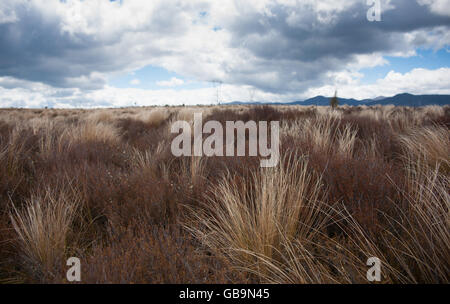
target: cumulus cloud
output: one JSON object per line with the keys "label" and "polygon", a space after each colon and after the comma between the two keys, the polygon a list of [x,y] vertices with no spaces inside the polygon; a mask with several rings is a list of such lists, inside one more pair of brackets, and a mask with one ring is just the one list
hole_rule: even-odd
{"label": "cumulus cloud", "polygon": [[132,79],[130,82],[130,84],[136,86],[141,84],[141,81],[138,79]]}
{"label": "cumulus cloud", "polygon": [[157,84],[159,86],[172,87],[179,86],[184,84],[184,80],[176,78],[177,77],[172,77],[170,80],[166,81],[158,81]]}
{"label": "cumulus cloud", "polygon": [[[179,47],[185,40],[186,35],[195,28],[193,24],[195,13],[201,10],[201,6],[190,1],[174,3],[176,5],[164,5],[163,1],[110,1],[96,0],[88,1],[70,0],[66,1],[50,0],[13,0],[9,6],[9,13],[14,13],[18,21],[0,24],[0,75],[42,82],[57,87],[82,87],[87,84],[87,89],[101,88],[106,84],[104,76],[109,73],[121,71],[130,71],[154,62],[175,52],[184,52]],[[79,80],[74,85],[73,80]]]}
{"label": "cumulus cloud", "polygon": [[[214,87],[186,90],[163,89],[157,90],[149,90],[133,88],[118,88],[107,86],[98,90],[85,91],[78,89],[56,88],[43,84],[28,82],[7,77],[0,77],[1,107],[51,107],[68,108],[81,107],[85,108],[96,107],[117,107],[159,105],[172,105],[191,104],[196,105],[215,104],[217,100],[217,91]],[[443,68],[432,70],[418,68],[406,73],[390,72],[383,78],[372,84],[360,84],[361,75],[355,74],[348,74],[344,72],[334,73],[335,82],[333,84],[310,88],[301,94],[287,92],[282,94],[263,91],[248,86],[230,85],[226,84],[222,85],[219,98],[223,102],[241,101],[252,100],[256,101],[289,102],[295,100],[302,100],[319,95],[331,96],[337,87],[340,97],[361,99],[372,98],[380,95],[391,96],[401,93],[408,92],[415,94],[450,94],[450,68]]]}
{"label": "cumulus cloud", "polygon": [[391,70],[384,78],[377,80],[374,84],[363,85],[353,78],[349,81],[338,84],[324,86],[316,88],[312,88],[307,91],[307,96],[315,96],[320,95],[331,96],[337,87],[339,90],[339,96],[346,98],[358,98],[362,99],[367,98],[373,98],[380,95],[391,96],[402,93],[407,92],[414,94],[440,94],[450,94],[450,68],[442,68],[434,70],[430,70],[421,68],[416,68],[409,72],[403,74]]}
{"label": "cumulus cloud", "polygon": [[1,2],[0,5],[0,24],[11,23],[18,21],[18,19],[14,11],[11,7],[11,4],[8,2]]}
{"label": "cumulus cloud", "polygon": [[[108,85],[108,75],[132,72],[148,65],[158,66],[174,72],[186,79],[201,81],[220,81],[234,91],[238,89],[243,100],[249,87],[261,93],[259,97],[279,99],[306,96],[312,89],[334,84],[357,83],[361,76],[360,69],[386,64],[385,55],[402,56],[412,55],[418,47],[439,49],[450,44],[450,17],[448,0],[382,0],[382,22],[368,22],[366,18],[368,7],[365,0],[334,1],[330,0],[258,0],[240,1],[228,0],[218,1],[196,0],[125,0],[119,1],[97,0],[84,1],[76,0],[12,0],[0,2],[0,73],[2,90],[1,101],[12,100],[13,90],[17,96],[32,91],[31,100],[36,103],[56,94],[74,94],[58,101],[64,103],[91,103],[86,98],[91,98],[97,102],[115,89]],[[141,97],[165,93],[172,97],[179,93],[170,90],[146,93],[134,90],[120,96],[128,100],[127,96]],[[157,84],[166,88],[183,84],[181,79],[174,78],[169,81],[162,81]],[[33,91],[30,87],[44,87],[42,92]],[[164,98],[158,95],[151,102]],[[208,94],[193,90],[201,96]]]}
{"label": "cumulus cloud", "polygon": [[418,0],[418,3],[422,5],[428,5],[431,11],[437,14],[442,15],[450,16],[450,0]]}

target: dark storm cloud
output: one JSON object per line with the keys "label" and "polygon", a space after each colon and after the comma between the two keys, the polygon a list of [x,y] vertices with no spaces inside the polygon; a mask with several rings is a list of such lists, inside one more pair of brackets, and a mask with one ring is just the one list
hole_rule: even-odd
{"label": "dark storm cloud", "polygon": [[299,11],[300,19],[297,24],[288,24],[289,17],[292,12],[292,7],[275,6],[270,9],[270,14],[257,14],[236,20],[230,27],[233,33],[233,46],[245,46],[255,54],[260,57],[275,59],[288,59],[304,61],[316,60],[328,56],[339,57],[383,51],[389,51],[403,48],[402,39],[398,41],[398,35],[422,29],[428,29],[440,26],[450,26],[450,17],[436,15],[430,12],[426,6],[421,6],[417,2],[409,0],[399,0],[392,3],[396,7],[382,13],[382,22],[367,22],[366,13],[369,7],[361,1],[343,12],[336,14],[336,19],[328,23],[321,23],[317,21],[312,10],[308,11]]}
{"label": "dark storm cloud", "polygon": [[[17,22],[0,22],[0,76],[8,76],[25,80],[45,83],[51,86],[64,88],[79,87],[88,90],[102,88],[106,81],[101,74],[123,70],[143,59],[142,55],[153,56],[167,55],[171,52],[157,47],[153,47],[151,41],[141,41],[129,40],[127,34],[132,33],[138,36],[140,32],[151,33],[144,38],[150,38],[152,32],[158,35],[183,35],[184,29],[177,22],[176,13],[170,8],[160,7],[157,14],[144,23],[137,29],[133,28],[115,29],[113,34],[107,35],[102,33],[101,29],[95,29],[95,33],[87,33],[80,31],[71,32],[63,28],[64,22],[60,14],[45,12],[39,7],[26,2],[17,1],[17,5],[12,5]],[[134,53],[133,49],[141,43],[145,43],[145,47],[141,47],[139,53]],[[184,7],[177,7],[177,12],[182,11]],[[55,5],[50,0],[49,5]],[[104,14],[108,12],[99,12]]]}
{"label": "dark storm cloud", "polygon": [[[66,78],[89,75],[91,70],[99,63],[100,56],[96,56],[94,52],[83,58],[81,62],[77,62],[80,58],[70,57],[70,53],[87,47],[93,49],[97,46],[91,37],[79,35],[75,38],[61,31],[59,19],[42,15],[38,10],[24,8],[15,10],[19,22],[0,24],[0,76],[10,76],[21,79],[46,83],[53,86],[64,87],[71,85],[66,83]],[[88,86],[95,88],[103,83],[92,83]]]}
{"label": "dark storm cloud", "polygon": [[[382,12],[382,22],[368,22],[366,15],[368,8],[365,1],[358,2],[347,9],[334,15],[329,22],[319,22],[312,7],[304,6],[302,10],[280,5],[270,7],[269,12],[242,16],[229,25],[233,35],[232,45],[237,48],[246,48],[254,55],[269,62],[276,62],[279,66],[277,70],[282,73],[280,83],[285,84],[281,86],[266,83],[265,89],[271,91],[277,88],[282,90],[297,89],[296,81],[306,88],[309,84],[306,80],[315,80],[319,82],[321,77],[328,72],[340,70],[357,55],[372,54],[378,52],[385,53],[402,52],[421,46],[427,46],[428,41],[423,34],[416,31],[428,31],[438,27],[445,27],[448,31],[450,24],[450,17],[437,15],[431,12],[428,7],[419,5],[416,1],[406,0],[398,0],[391,3],[395,8]],[[416,32],[417,38],[410,42],[404,34]],[[296,21],[288,22],[294,11],[297,16]],[[288,70],[299,69],[294,77]],[[235,71],[238,76],[245,78],[239,71]],[[282,61],[288,61],[284,69]]]}

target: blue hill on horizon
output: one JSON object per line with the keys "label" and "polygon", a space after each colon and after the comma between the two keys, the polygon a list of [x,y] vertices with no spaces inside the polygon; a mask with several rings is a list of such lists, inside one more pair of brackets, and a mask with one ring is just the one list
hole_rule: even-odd
{"label": "blue hill on horizon", "polygon": [[[381,96],[373,99],[366,99],[362,100],[341,98],[338,97],[339,101],[339,105],[348,105],[353,106],[368,105],[366,106],[381,105],[410,106],[416,107],[432,105],[437,105],[441,106],[446,105],[450,105],[450,95],[415,95],[407,93],[399,94],[392,97],[385,97]],[[307,106],[311,105],[324,106],[329,106],[331,97],[317,96],[303,101],[297,101],[284,103],[266,102],[243,102],[237,101],[226,104],[231,105],[256,105],[260,104],[273,105],[303,105]]]}

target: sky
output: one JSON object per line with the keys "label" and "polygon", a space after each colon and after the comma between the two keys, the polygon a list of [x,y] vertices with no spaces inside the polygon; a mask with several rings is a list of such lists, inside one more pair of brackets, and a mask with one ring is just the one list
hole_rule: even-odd
{"label": "sky", "polygon": [[[9,0],[0,2],[0,107],[45,107],[74,108],[213,104],[237,101],[259,101],[286,102],[302,100],[319,95],[330,96],[337,90],[339,97],[361,99],[388,96],[406,92],[414,94],[450,94],[450,0],[223,0],[219,1],[207,0]],[[380,17],[380,21],[369,21],[368,15]]]}

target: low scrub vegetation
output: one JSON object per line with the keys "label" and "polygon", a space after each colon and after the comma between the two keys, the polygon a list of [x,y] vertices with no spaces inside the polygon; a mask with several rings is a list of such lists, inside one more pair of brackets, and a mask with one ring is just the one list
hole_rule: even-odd
{"label": "low scrub vegetation", "polygon": [[[87,110],[0,110],[0,283],[66,283],[66,259],[78,256],[82,265],[82,283],[367,283],[367,258],[374,257],[381,259],[381,283],[448,283],[450,278],[450,194],[450,107],[368,107],[227,106],[223,107],[144,108]],[[260,157],[174,157],[170,148],[174,135],[169,132],[172,122],[182,119],[191,123],[196,112],[203,112],[203,121],[280,121],[280,162],[275,168],[260,168]]]}

